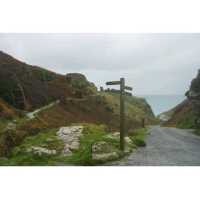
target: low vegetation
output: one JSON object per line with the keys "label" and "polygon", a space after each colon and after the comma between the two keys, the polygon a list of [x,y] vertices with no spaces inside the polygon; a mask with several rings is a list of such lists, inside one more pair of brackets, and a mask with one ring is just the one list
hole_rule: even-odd
{"label": "low vegetation", "polygon": [[[146,129],[138,129],[132,133],[130,137],[133,142],[125,145],[129,148],[129,151],[124,153],[125,152],[120,151],[119,144],[119,137],[113,136],[105,125],[86,124],[82,124],[84,127],[83,132],[80,138],[80,146],[78,150],[74,150],[71,155],[65,156],[62,153],[64,146],[63,142],[56,134],[59,129],[50,129],[45,131],[41,131],[39,134],[27,137],[25,139],[21,144],[13,149],[9,157],[0,159],[0,165],[5,165],[14,166],[12,165],[29,166],[58,165],[84,165],[88,166],[101,164],[108,161],[121,158],[132,150],[137,147],[141,147],[145,146]],[[109,148],[104,150],[103,148],[102,153],[114,152],[118,155],[105,161],[94,160],[92,156],[92,146],[99,142],[105,142]],[[33,148],[37,148],[48,149],[48,151],[55,151],[55,154],[40,153],[32,151]]]}
{"label": "low vegetation", "polygon": [[[25,139],[22,144],[16,147],[12,150],[11,155],[7,158],[9,159],[1,159],[0,161],[0,165],[17,165],[24,166],[29,165],[34,166],[34,165],[38,166],[43,165],[54,165],[58,160],[60,154],[63,148],[63,142],[57,138],[56,133],[57,129],[51,129],[40,133],[34,136],[30,136]],[[37,146],[51,150],[56,150],[56,154],[54,155],[42,154],[40,155],[33,152],[31,150],[32,147],[39,147]]]}
{"label": "low vegetation", "polygon": [[145,139],[147,135],[148,135],[147,130],[146,128],[140,128],[142,129],[137,129],[132,133],[131,134],[130,138],[131,138],[134,144],[138,147],[144,147],[146,146]]}

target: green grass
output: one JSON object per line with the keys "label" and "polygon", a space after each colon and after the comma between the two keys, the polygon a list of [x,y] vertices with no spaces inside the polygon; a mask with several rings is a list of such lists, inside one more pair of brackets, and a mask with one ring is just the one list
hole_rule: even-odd
{"label": "green grass", "polygon": [[[33,166],[48,165],[52,165],[56,164],[59,159],[59,156],[63,148],[63,143],[56,135],[56,129],[52,129],[47,131],[39,133],[38,135],[27,137],[20,146],[14,148],[11,155],[9,159],[7,160],[4,159],[0,160],[0,165],[17,165],[24,166],[29,165]],[[37,146],[42,147],[49,149],[56,150],[58,154],[56,155],[47,155],[43,154],[41,155],[37,155],[27,151],[26,150],[33,146]]]}
{"label": "green grass", "polygon": [[84,125],[84,128],[82,137],[80,139],[80,146],[79,150],[75,151],[72,155],[72,156],[67,157],[62,160],[66,163],[69,163],[77,165],[95,165],[101,163],[93,160],[92,159],[92,145],[97,142],[104,141],[108,143],[112,146],[112,150],[118,152],[120,155],[119,146],[119,141],[116,139],[107,137],[108,134],[105,129],[105,126],[100,125],[86,124],[88,125]]}
{"label": "green grass", "polygon": [[6,127],[9,122],[8,120],[4,119],[0,119],[0,133],[5,127],[6,129]]}
{"label": "green grass", "polygon": [[131,135],[130,137],[135,145],[138,147],[144,147],[146,146],[145,139],[147,135],[147,130],[146,128],[142,128],[140,129],[136,129],[133,133],[129,134]]}
{"label": "green grass", "polygon": [[187,116],[185,116],[178,122],[177,127],[180,128],[192,129],[196,127],[195,124],[195,120],[196,118],[194,114],[192,113],[188,113]]}
{"label": "green grass", "polygon": [[[56,134],[57,129],[52,129],[40,132],[39,134],[32,136],[26,137],[22,144],[14,148],[9,159],[0,159],[0,165],[9,166],[35,166],[62,165],[73,165],[90,166],[97,165],[103,163],[103,161],[92,160],[92,145],[98,142],[102,142],[103,141],[107,143],[109,147],[108,153],[112,152],[116,152],[119,158],[125,155],[125,153],[120,151],[119,142],[119,138],[115,137],[110,137],[110,133],[108,131],[107,127],[103,125],[87,124],[82,124],[84,127],[82,136],[80,138],[80,145],[79,149],[72,152],[72,155],[66,156],[62,155],[62,151],[64,147],[63,141],[58,138]],[[56,150],[57,154],[55,155],[49,155],[45,154],[39,155],[32,152],[26,151],[34,146],[46,148],[52,150]],[[134,142],[137,143],[136,141],[144,137],[145,137],[145,133],[144,129],[140,129],[135,132],[134,136],[132,136]],[[135,144],[128,147],[131,149],[135,148]],[[107,153],[107,150],[103,151],[102,153]]]}
{"label": "green grass", "polygon": [[[125,111],[127,123],[127,129],[129,130],[141,127],[141,122],[143,118],[145,118],[152,121],[152,122],[156,122],[152,111],[150,107],[147,103],[145,99],[136,97],[134,96],[125,96]],[[120,95],[115,93],[103,92],[99,92],[99,95],[103,96],[105,99],[106,104],[107,102],[108,108],[111,112],[117,116],[119,116],[120,110]]]}
{"label": "green grass", "polygon": [[[112,148],[112,150],[118,152],[120,156],[119,143],[118,139],[108,137],[108,133],[105,126],[102,125],[84,124],[83,134],[80,139],[80,148],[73,152],[72,156],[62,156],[61,152],[64,146],[63,142],[56,136],[56,129],[53,129],[42,132],[34,136],[30,136],[26,138],[20,146],[14,148],[11,155],[10,159],[0,159],[0,165],[9,166],[15,165],[26,166],[30,166],[57,165],[61,163],[64,165],[72,164],[75,165],[94,165],[100,162],[92,160],[92,145],[97,142],[104,141],[110,144]],[[37,146],[55,150],[59,153],[56,155],[48,155],[44,154],[40,155],[40,156],[26,151],[33,146]]]}
{"label": "green grass", "polygon": [[0,119],[0,144],[1,142],[1,138],[5,129],[7,126],[9,122],[8,120],[4,119]]}

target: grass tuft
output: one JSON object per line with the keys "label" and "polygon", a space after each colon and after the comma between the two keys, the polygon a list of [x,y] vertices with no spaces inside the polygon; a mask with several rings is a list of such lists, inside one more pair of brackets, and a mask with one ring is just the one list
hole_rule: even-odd
{"label": "grass tuft", "polygon": [[145,138],[147,135],[147,129],[145,128],[139,128],[141,129],[136,129],[132,134],[131,132],[130,137],[135,145],[138,147],[145,147],[146,145]]}

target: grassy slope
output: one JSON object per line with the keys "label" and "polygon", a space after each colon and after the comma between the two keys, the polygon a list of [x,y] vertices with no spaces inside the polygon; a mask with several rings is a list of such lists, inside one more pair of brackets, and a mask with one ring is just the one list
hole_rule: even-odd
{"label": "grassy slope", "polygon": [[176,126],[180,128],[194,128],[194,115],[193,111],[192,106],[188,100],[186,100],[171,110],[167,112],[163,113],[165,114],[170,116],[170,120],[163,124],[165,125],[172,126]]}
{"label": "grassy slope", "polygon": [[[32,120],[24,124],[20,129],[26,130],[46,128],[57,128],[61,126],[68,125],[72,123],[83,123],[81,122],[100,124],[106,124],[110,129],[115,130],[119,130],[119,96],[114,95],[105,93],[100,93],[95,96],[93,96],[83,99],[71,99],[63,103],[56,105],[51,108],[39,113],[38,118]],[[127,130],[130,130],[141,127],[141,121],[143,117],[149,120],[148,122],[154,121],[154,117],[151,111],[145,112],[149,108],[147,104],[135,97],[127,97],[128,99],[126,104],[127,122],[126,124],[129,125]]]}
{"label": "grassy slope", "polygon": [[[78,150],[74,151],[72,155],[68,156],[64,156],[61,154],[63,147],[63,143],[56,135],[57,129],[53,129],[44,131],[42,131],[38,134],[34,136],[30,136],[25,139],[21,145],[14,148],[9,159],[0,159],[0,165],[16,165],[25,166],[29,165],[33,166],[56,165],[98,165],[103,163],[101,162],[92,160],[92,145],[97,142],[103,141],[110,145],[111,150],[117,152],[119,156],[119,158],[127,154],[120,151],[119,146],[119,139],[115,138],[109,137],[110,134],[107,129],[104,125],[84,124],[84,129],[83,134],[80,139],[80,147]],[[142,147],[146,145],[144,140],[147,134],[147,129],[137,129],[132,133],[130,138],[132,139],[133,143],[129,148]],[[57,151],[57,155],[47,155],[43,154],[41,155],[37,155],[31,152],[26,151],[33,146],[38,146],[50,149],[53,149]]]}
{"label": "grassy slope", "polygon": [[[26,98],[30,109],[36,108],[45,105],[50,101],[54,99],[61,98],[61,103],[38,114],[38,115],[35,119],[29,120],[25,118],[17,118],[17,130],[12,132],[9,136],[4,134],[0,139],[0,156],[5,150],[7,151],[12,148],[21,144],[23,140],[30,136],[43,133],[48,135],[48,132],[57,128],[75,123],[82,123],[82,122],[98,124],[104,124],[108,126],[110,130],[119,130],[119,94],[100,93],[102,92],[97,93],[95,86],[87,81],[84,76],[77,74],[72,74],[71,77],[75,77],[75,81],[69,83],[65,76],[59,75],[41,68],[29,65],[26,64],[15,59],[10,56],[0,52],[0,97],[3,97],[8,102],[3,104],[0,98],[0,107],[3,105],[4,116],[0,118],[0,132],[5,128],[9,120],[5,120],[5,113],[11,115],[15,118],[14,111],[10,106],[4,106],[9,103],[17,107],[13,102],[11,95],[11,93],[16,86],[16,81],[12,76],[15,74],[24,88]],[[136,97],[131,97],[127,96],[126,99],[126,119],[127,132],[140,127],[142,118],[146,118],[149,123],[155,120],[150,107],[144,100]],[[74,99],[78,94],[79,98]],[[7,139],[11,140],[8,144]],[[6,96],[8,93],[10,96]]]}
{"label": "grassy slope", "polygon": [[13,109],[15,108],[13,108],[7,104],[4,100],[0,98],[0,119],[8,119],[8,120],[13,118],[17,116],[16,111]]}
{"label": "grassy slope", "polygon": [[[147,123],[151,123],[155,121],[154,115],[150,107],[145,100],[146,99],[136,97],[134,96],[126,96],[125,99],[125,111],[127,119],[127,126],[132,124],[134,126],[129,128],[136,128],[141,127],[141,122],[143,118],[145,118]],[[120,103],[119,101],[120,97],[118,94],[114,93],[109,93],[105,92],[103,93],[99,93],[106,98],[106,100],[111,106],[115,114],[119,114],[120,110]]]}
{"label": "grassy slope", "polygon": [[14,148],[11,153],[8,160],[0,160],[0,165],[28,165],[34,166],[49,165],[54,165],[58,160],[58,155],[37,155],[32,153],[27,150],[33,146],[38,146],[50,149],[51,150],[52,149],[56,150],[59,154],[62,150],[63,146],[63,142],[57,138],[56,133],[57,129],[52,129],[50,130],[43,131],[38,134],[34,136],[30,136],[25,139],[22,144]]}
{"label": "grassy slope", "polygon": [[[7,133],[3,134],[3,136],[0,140],[0,154],[2,155],[10,149],[20,144],[26,137],[40,133],[41,131],[45,131],[51,129],[60,128],[58,127],[69,125],[73,123],[79,123],[86,122],[84,123],[104,124],[108,126],[110,130],[115,131],[119,130],[119,97],[115,95],[104,93],[106,94],[100,94],[86,98],[82,99],[72,99],[68,100],[64,103],[61,103],[39,113],[35,119],[29,120],[22,118],[17,118],[17,130],[11,134],[15,136],[13,137],[11,142],[7,143]],[[141,127],[141,121],[143,117],[148,118],[149,122],[154,120],[152,112],[146,112],[146,109],[150,107],[142,102],[140,105],[140,100],[135,97],[128,97],[126,105],[126,110],[127,114],[126,123],[127,131],[129,132]],[[6,124],[1,120],[0,120],[5,126]]]}

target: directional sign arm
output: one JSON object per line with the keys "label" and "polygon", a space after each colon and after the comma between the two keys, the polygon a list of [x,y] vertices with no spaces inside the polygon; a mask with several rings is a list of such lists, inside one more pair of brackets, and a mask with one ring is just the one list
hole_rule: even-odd
{"label": "directional sign arm", "polygon": [[120,85],[122,83],[119,81],[113,81],[109,82],[106,82],[106,85]]}
{"label": "directional sign arm", "polygon": [[125,89],[131,91],[133,90],[133,88],[128,86],[125,86]]}
{"label": "directional sign arm", "polygon": [[132,96],[132,93],[128,92],[125,92],[125,96],[126,95]]}

